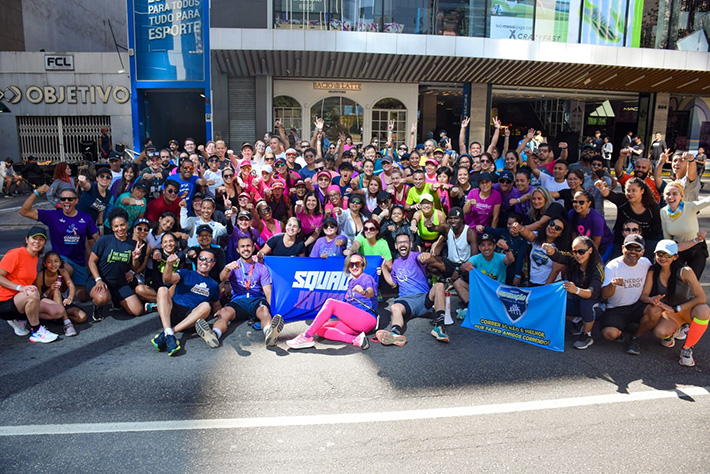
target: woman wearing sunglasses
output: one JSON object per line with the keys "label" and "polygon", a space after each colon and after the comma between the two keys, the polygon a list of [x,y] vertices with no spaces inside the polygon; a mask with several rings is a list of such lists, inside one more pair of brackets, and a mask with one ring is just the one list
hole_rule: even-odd
{"label": "woman wearing sunglasses", "polygon": [[610,258],[613,250],[613,235],[608,227],[604,218],[597,210],[592,208],[593,201],[591,196],[586,190],[580,190],[574,194],[572,202],[573,210],[569,211],[568,216],[568,221],[572,227],[572,232],[582,236],[590,237],[594,244],[602,255],[603,262],[607,262]]}
{"label": "woman wearing sunglasses", "polygon": [[586,236],[579,236],[573,240],[571,253],[561,252],[554,246],[548,243],[543,243],[542,248],[553,262],[564,265],[563,275],[565,280],[563,286],[567,293],[566,317],[573,323],[572,334],[578,337],[573,344],[574,349],[584,350],[594,343],[591,334],[595,316],[593,309],[595,304],[599,303],[604,270],[601,257],[592,240]]}
{"label": "woman wearing sunglasses", "polygon": [[347,237],[349,247],[354,242],[356,235],[362,233],[364,221],[368,218],[361,213],[364,206],[364,195],[359,192],[355,192],[350,195],[348,202],[348,209],[335,208],[334,211],[341,233]]}
{"label": "woman wearing sunglasses", "polygon": [[254,220],[253,225],[259,232],[261,237],[264,241],[268,241],[273,236],[281,233],[282,231],[281,223],[274,218],[272,209],[268,203],[264,200],[260,200],[256,203],[255,210],[252,214]]}
{"label": "woman wearing sunglasses", "polygon": [[[694,366],[693,349],[707,328],[710,315],[710,308],[706,303],[706,295],[692,269],[684,265],[679,256],[678,245],[675,241],[665,239],[658,242],[654,250],[655,262],[649,269],[640,301],[647,304],[643,316],[649,315],[659,320],[654,330],[654,335],[661,340],[661,344],[668,348],[675,347],[675,339],[682,339],[685,335],[685,341],[681,350],[679,363],[684,366]],[[690,325],[686,336],[680,329],[685,323]]]}
{"label": "woman wearing sunglasses", "polygon": [[323,236],[317,239],[309,255],[312,258],[326,258],[334,256],[342,256],[348,239],[343,235],[339,235],[338,230],[337,220],[330,216],[323,219],[322,230]]}
{"label": "woman wearing sunglasses", "polygon": [[547,243],[552,245],[560,251],[565,252],[570,249],[570,233],[567,221],[561,218],[556,218],[549,221],[547,226],[541,231],[531,231],[528,226],[522,226],[517,222],[511,225],[511,230],[520,234],[532,244],[530,254],[530,274],[529,278],[530,286],[540,286],[554,282],[559,280],[563,265],[555,262],[549,257],[547,252],[543,248],[543,244]]}
{"label": "woman wearing sunglasses", "polygon": [[372,218],[364,222],[362,234],[357,235],[353,243],[343,254],[348,255],[358,253],[365,256],[381,256],[383,259],[383,265],[391,269],[392,257],[391,252],[388,244],[386,240],[380,236],[380,225],[376,219]]}
{"label": "woman wearing sunglasses", "polygon": [[[353,254],[345,259],[344,273],[351,275],[344,302],[329,297],[308,329],[286,343],[291,349],[300,349],[314,347],[314,334],[327,339],[351,344],[364,350],[369,349],[369,343],[366,334],[376,326],[377,320],[377,290],[375,281],[373,277],[364,273],[367,263],[366,258],[358,254]],[[331,320],[332,316],[338,319]]]}
{"label": "woman wearing sunglasses", "polygon": [[230,165],[222,171],[222,176],[223,184],[216,187],[215,190],[215,201],[217,210],[224,212],[229,208],[231,208],[230,204],[234,204],[237,200],[241,192],[241,188],[237,183],[236,176],[234,170]]}
{"label": "woman wearing sunglasses", "polygon": [[668,184],[664,190],[664,198],[667,205],[661,209],[661,221],[664,239],[672,239],[678,243],[680,261],[691,268],[695,274],[697,279],[701,278],[708,255],[707,245],[705,241],[706,232],[700,232],[697,213],[701,210],[710,205],[710,196],[697,201],[684,201],[685,193],[684,187],[679,182],[675,181]]}
{"label": "woman wearing sunglasses", "polygon": [[148,306],[157,301],[156,298],[157,295],[155,290],[146,284],[145,274],[144,273],[150,260],[150,245],[147,238],[150,232],[150,222],[144,218],[140,218],[135,221],[132,234],[132,240],[138,244],[141,249],[140,262],[138,268],[134,271],[132,270],[128,272],[127,279],[130,285],[141,299],[148,302],[143,308],[148,312],[154,310],[155,306]]}

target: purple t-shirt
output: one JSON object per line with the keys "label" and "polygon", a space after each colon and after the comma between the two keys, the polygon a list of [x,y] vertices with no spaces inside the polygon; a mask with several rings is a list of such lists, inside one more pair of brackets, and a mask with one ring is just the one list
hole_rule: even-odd
{"label": "purple t-shirt", "polygon": [[491,190],[491,194],[486,199],[480,198],[480,189],[477,188],[470,190],[467,196],[467,200],[473,199],[477,202],[471,209],[469,213],[464,216],[466,224],[470,227],[474,227],[478,225],[491,226],[493,216],[494,206],[502,203],[502,198],[500,193],[494,189]]}
{"label": "purple t-shirt", "polygon": [[344,248],[336,245],[336,241],[341,238],[344,242],[343,246],[347,245],[347,237],[343,235],[338,235],[332,241],[328,242],[326,237],[321,237],[316,240],[310,254],[310,258],[320,258],[324,255],[328,257],[335,256],[342,256]]}
{"label": "purple t-shirt", "polygon": [[407,258],[396,258],[392,265],[391,275],[393,280],[399,287],[399,297],[414,294],[429,292],[429,287],[425,271],[425,265],[421,263],[418,259],[420,252],[410,252]]}
{"label": "purple t-shirt", "polygon": [[[357,278],[351,278],[349,282],[345,301],[360,309],[365,310],[371,309],[376,314],[378,306],[377,293],[377,286],[373,277],[370,275],[364,273]],[[357,292],[354,292],[353,289],[356,285],[360,285],[365,290],[372,287],[374,294],[372,298],[370,298]]]}
{"label": "purple t-shirt", "polygon": [[501,206],[501,216],[504,211],[508,211],[511,207],[509,203],[510,199],[516,199],[522,196],[522,194],[517,188],[513,186],[510,192],[506,194],[500,191],[500,187],[499,183],[492,184],[494,189],[500,192],[502,201]]}
{"label": "purple t-shirt", "polygon": [[607,225],[603,216],[595,209],[590,209],[588,215],[583,218],[576,214],[574,210],[569,211],[568,216],[568,221],[574,226],[574,230],[581,236],[586,236],[591,238],[601,236],[599,248],[602,251],[610,245],[613,245],[613,235]]}
{"label": "purple t-shirt", "polygon": [[229,279],[232,292],[232,300],[244,297],[248,294],[250,298],[259,297],[266,297],[262,288],[273,283],[267,268],[264,264],[258,263],[252,263],[244,262],[241,258],[237,261],[241,264],[230,272]]}
{"label": "purple t-shirt", "polygon": [[48,226],[50,240],[53,250],[57,252],[62,256],[81,266],[86,266],[85,249],[86,239],[99,232],[92,218],[86,213],[78,211],[76,215],[72,217],[67,217],[61,209],[53,210],[48,210],[38,209],[38,221],[43,223]]}

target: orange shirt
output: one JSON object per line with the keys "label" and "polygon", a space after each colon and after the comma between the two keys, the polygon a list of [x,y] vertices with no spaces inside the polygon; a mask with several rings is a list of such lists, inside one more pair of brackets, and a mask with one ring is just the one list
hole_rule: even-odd
{"label": "orange shirt", "polygon": [[[23,286],[34,285],[37,275],[37,268],[39,260],[37,256],[32,257],[29,253],[26,247],[22,247],[13,249],[7,252],[0,262],[0,269],[6,270],[6,278],[16,285],[19,284]],[[13,289],[8,289],[0,286],[0,301],[7,301],[13,298],[18,292]]]}

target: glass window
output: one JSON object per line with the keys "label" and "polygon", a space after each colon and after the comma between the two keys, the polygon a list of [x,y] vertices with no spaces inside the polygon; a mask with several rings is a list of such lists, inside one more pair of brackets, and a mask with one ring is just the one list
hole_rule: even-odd
{"label": "glass window", "polygon": [[389,124],[392,120],[394,124],[393,135],[394,148],[401,144],[406,144],[406,132],[407,128],[406,119],[406,108],[402,102],[393,98],[386,98],[377,102],[373,108],[372,113],[372,137],[377,138],[382,145],[386,143],[388,136]]}
{"label": "glass window", "polygon": [[351,136],[353,142],[362,142],[363,112],[363,107],[352,100],[344,97],[329,97],[318,102],[311,107],[311,122],[315,122],[316,118],[324,118],[324,130],[328,139],[332,141],[337,141],[339,133],[343,133]]}
{"label": "glass window", "polygon": [[274,120],[280,120],[283,125],[285,130],[289,130],[294,127],[300,134],[302,131],[302,107],[295,99],[289,96],[279,96],[274,98],[273,103],[273,114]]}

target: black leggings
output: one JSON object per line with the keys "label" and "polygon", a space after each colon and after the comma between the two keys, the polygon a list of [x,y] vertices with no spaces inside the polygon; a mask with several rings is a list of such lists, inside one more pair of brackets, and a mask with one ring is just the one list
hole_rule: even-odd
{"label": "black leggings", "polygon": [[679,258],[684,264],[692,269],[699,281],[704,270],[708,253],[706,242],[704,240],[696,244],[692,247],[684,251],[679,253]]}

